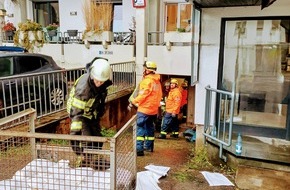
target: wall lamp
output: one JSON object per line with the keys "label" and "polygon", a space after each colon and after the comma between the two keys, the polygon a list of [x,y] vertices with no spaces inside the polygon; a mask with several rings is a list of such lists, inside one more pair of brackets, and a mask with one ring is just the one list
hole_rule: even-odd
{"label": "wall lamp", "polygon": [[102,44],[103,48],[106,49],[108,48],[108,42],[104,40],[103,39]]}
{"label": "wall lamp", "polygon": [[166,43],[167,50],[170,51],[171,50],[172,42],[168,41]]}
{"label": "wall lamp", "polygon": [[90,49],[90,42],[88,40],[84,40],[85,47],[88,49]]}

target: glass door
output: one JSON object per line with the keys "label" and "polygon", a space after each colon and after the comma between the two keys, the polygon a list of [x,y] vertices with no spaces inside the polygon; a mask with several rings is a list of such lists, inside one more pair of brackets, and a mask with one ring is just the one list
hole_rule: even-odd
{"label": "glass door", "polygon": [[231,84],[235,81],[237,95],[235,107],[235,115],[233,119],[234,124],[255,127],[262,127],[267,128],[289,130],[289,115],[288,111],[289,103],[290,67],[290,48],[289,44],[290,18],[260,19],[252,18],[248,20],[229,20],[225,22],[224,52],[223,56],[222,73],[222,81],[220,85],[223,90],[231,91]]}

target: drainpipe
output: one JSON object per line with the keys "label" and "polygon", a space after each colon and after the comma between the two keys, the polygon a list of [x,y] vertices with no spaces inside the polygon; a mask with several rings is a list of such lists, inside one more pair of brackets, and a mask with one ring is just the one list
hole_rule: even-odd
{"label": "drainpipe", "polygon": [[[136,32],[136,76],[136,84],[140,84],[138,83],[142,80],[143,74],[143,65],[145,60],[146,54],[146,10],[148,6],[148,5],[144,8],[136,8]],[[147,1],[147,5],[149,2],[150,1]]]}
{"label": "drainpipe", "polygon": [[3,24],[2,24],[5,20],[4,18],[6,14],[6,10],[4,8],[4,0],[0,0],[0,44],[2,47],[3,43],[3,36],[4,38],[2,28]]}
{"label": "drainpipe", "polygon": [[18,1],[18,5],[20,8],[19,10],[21,22],[25,22],[28,18],[29,19],[33,20],[33,2],[28,0],[21,0],[23,1]]}

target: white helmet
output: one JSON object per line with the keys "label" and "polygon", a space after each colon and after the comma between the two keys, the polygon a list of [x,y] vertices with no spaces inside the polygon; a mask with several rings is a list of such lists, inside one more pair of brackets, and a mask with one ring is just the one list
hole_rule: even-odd
{"label": "white helmet", "polygon": [[99,58],[101,59],[96,59],[93,63],[90,70],[90,74],[92,78],[97,80],[100,81],[105,81],[109,79],[111,74],[111,70],[110,65],[106,59]]}

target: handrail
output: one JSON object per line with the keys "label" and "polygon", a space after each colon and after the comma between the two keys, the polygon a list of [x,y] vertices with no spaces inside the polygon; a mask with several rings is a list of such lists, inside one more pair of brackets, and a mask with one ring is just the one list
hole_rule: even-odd
{"label": "handrail", "polygon": [[[223,153],[223,145],[228,147],[232,145],[232,129],[234,113],[235,97],[235,83],[232,87],[232,92],[225,91],[211,88],[209,85],[205,87],[206,91],[205,115],[204,124],[204,133],[203,131],[204,139],[205,143],[207,138],[218,143],[220,147],[219,157],[225,161],[227,160]],[[215,100],[215,98],[219,98],[216,101],[218,108],[214,108],[212,104]],[[212,118],[211,116],[212,110],[216,110],[217,114]],[[211,125],[211,121],[215,122]],[[230,105],[230,108],[227,106]]]}

